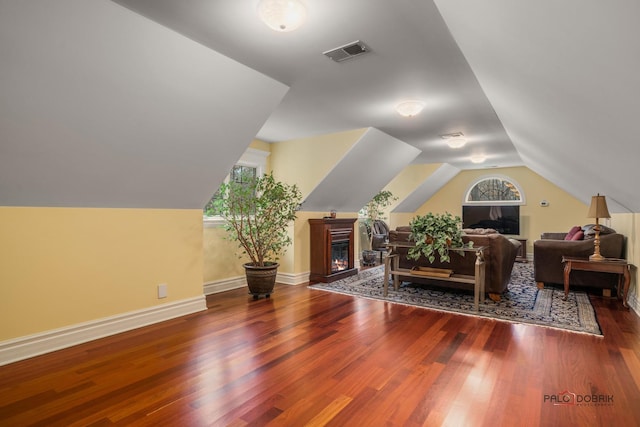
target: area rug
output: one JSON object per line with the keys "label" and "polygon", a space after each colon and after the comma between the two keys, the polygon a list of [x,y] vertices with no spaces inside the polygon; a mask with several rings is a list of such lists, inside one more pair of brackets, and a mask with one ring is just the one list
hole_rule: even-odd
{"label": "area rug", "polygon": [[388,296],[383,296],[384,267],[380,266],[364,270],[353,276],[330,283],[311,284],[311,288],[361,297],[467,315],[478,316],[509,322],[535,325],[602,336],[601,330],[596,318],[595,311],[586,292],[571,290],[567,301],[563,301],[564,291],[560,288],[552,288],[538,289],[533,278],[533,269],[530,263],[516,263],[513,269],[508,290],[503,294],[500,302],[495,302],[488,298],[480,305],[478,313],[474,309],[472,290],[458,290],[435,286],[414,284],[406,282],[402,283],[398,291],[394,290],[390,280]]}

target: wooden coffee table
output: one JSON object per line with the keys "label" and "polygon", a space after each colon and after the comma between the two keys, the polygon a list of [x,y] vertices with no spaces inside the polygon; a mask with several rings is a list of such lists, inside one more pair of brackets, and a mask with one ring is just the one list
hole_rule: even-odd
{"label": "wooden coffee table", "polygon": [[485,274],[486,266],[484,256],[484,251],[488,246],[457,248],[450,249],[454,251],[474,252],[476,256],[474,275],[451,274],[449,277],[431,277],[413,274],[412,270],[399,268],[399,255],[393,252],[399,247],[410,248],[414,246],[412,243],[389,243],[388,246],[391,250],[385,258],[385,267],[383,287],[383,294],[386,298],[388,294],[389,276],[393,276],[393,282],[394,290],[399,290],[400,276],[411,278],[431,279],[442,282],[455,282],[460,283],[473,284],[474,288],[474,307],[475,311],[479,311],[479,304],[484,304],[485,296]]}
{"label": "wooden coffee table", "polygon": [[569,292],[569,278],[572,270],[579,270],[597,272],[613,273],[619,275],[617,288],[619,299],[621,295],[621,280],[624,279],[623,299],[623,307],[628,308],[627,300],[630,281],[630,275],[629,271],[631,266],[626,260],[622,259],[606,258],[601,261],[591,261],[585,258],[562,257],[562,261],[565,265],[564,270],[564,300],[566,300]]}

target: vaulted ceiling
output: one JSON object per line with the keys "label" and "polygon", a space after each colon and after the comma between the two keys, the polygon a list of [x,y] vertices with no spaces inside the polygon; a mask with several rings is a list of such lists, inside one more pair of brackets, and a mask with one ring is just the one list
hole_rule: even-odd
{"label": "vaulted ceiling", "polygon": [[[636,24],[640,3],[634,0],[542,0],[537,2],[437,0],[303,0],[309,12],[306,24],[292,33],[270,31],[256,16],[256,0],[85,0],[31,1],[0,0],[0,88],[3,94],[0,104],[0,205],[200,207],[211,192],[210,183],[219,181],[254,136],[271,143],[360,128],[374,128],[365,139],[375,145],[386,139],[400,148],[405,163],[442,163],[441,173],[425,184],[421,194],[430,194],[461,169],[525,165],[586,203],[596,191],[606,195],[612,212],[640,212],[640,198],[635,190],[640,171],[635,165],[639,151],[632,125],[640,113],[640,29]],[[330,60],[321,52],[361,39],[371,52],[339,64]],[[421,115],[411,118],[400,117],[393,108],[405,99],[421,99],[427,104]],[[450,149],[439,135],[463,131],[469,143],[461,149]],[[363,163],[353,154],[334,170],[357,170]],[[479,166],[469,161],[472,154],[486,154],[488,160]],[[323,206],[322,187],[308,201]],[[392,176],[400,166],[396,163],[379,176]]]}
{"label": "vaulted ceiling", "polygon": [[[597,191],[607,195],[614,212],[640,212],[640,199],[634,185],[640,178],[634,159],[640,154],[632,124],[640,115],[640,28],[636,22],[640,14],[640,3],[633,0],[545,0],[532,2],[440,0],[304,0],[309,14],[304,26],[291,33],[275,33],[260,22],[255,12],[257,1],[215,0],[116,0],[122,4],[292,87],[257,135],[271,142],[364,127],[374,127],[421,150],[415,162],[448,164],[459,169],[483,167],[525,165],[585,202]],[[326,58],[321,52],[361,39],[372,52],[338,64]],[[393,107],[404,99],[423,99],[427,106],[419,116],[409,119],[398,116]],[[454,151],[444,144],[439,135],[461,130],[469,140],[466,147]],[[470,163],[471,154],[485,154],[488,160],[480,166]]]}

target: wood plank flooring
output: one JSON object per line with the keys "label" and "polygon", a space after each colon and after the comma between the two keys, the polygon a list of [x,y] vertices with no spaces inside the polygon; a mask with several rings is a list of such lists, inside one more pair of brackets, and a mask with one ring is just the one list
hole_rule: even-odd
{"label": "wood plank flooring", "polygon": [[132,426],[507,426],[640,426],[640,319],[614,299],[592,297],[605,338],[437,312],[313,290],[305,286],[277,286],[272,298],[253,301],[244,289],[208,296],[209,310],[1,367],[0,372],[0,426]]}

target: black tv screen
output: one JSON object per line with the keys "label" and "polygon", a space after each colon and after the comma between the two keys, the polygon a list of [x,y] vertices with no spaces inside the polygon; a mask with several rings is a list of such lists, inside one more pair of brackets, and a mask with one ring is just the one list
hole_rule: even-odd
{"label": "black tv screen", "polygon": [[493,228],[502,234],[511,235],[520,235],[520,226],[519,205],[494,205],[492,206],[463,206],[462,216],[463,224],[463,228]]}

